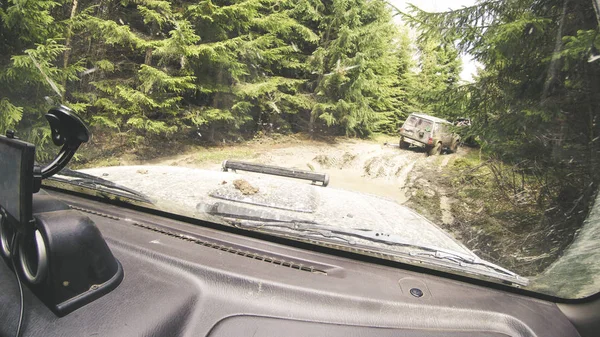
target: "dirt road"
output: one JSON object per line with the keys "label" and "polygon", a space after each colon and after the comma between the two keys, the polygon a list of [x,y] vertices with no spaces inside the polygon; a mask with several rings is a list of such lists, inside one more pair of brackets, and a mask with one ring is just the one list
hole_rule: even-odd
{"label": "dirt road", "polygon": [[[327,173],[330,175],[330,187],[349,190],[372,194],[387,198],[402,204],[408,201],[411,195],[407,191],[407,187],[418,175],[413,174],[416,168],[436,166],[440,171],[457,155],[451,154],[429,157],[421,150],[413,148],[406,150],[401,150],[395,144],[385,144],[381,142],[348,139],[338,141],[334,143],[314,142],[283,143],[276,146],[260,146],[260,144],[242,145],[245,149],[240,156],[240,149],[230,148],[216,157],[213,152],[198,152],[141,162],[135,164],[172,165],[219,170],[223,159],[227,159],[227,151],[238,159],[252,162]],[[446,205],[441,205],[442,209],[447,209]],[[447,215],[445,219],[451,219],[451,215]],[[440,199],[447,203],[447,198]]]}

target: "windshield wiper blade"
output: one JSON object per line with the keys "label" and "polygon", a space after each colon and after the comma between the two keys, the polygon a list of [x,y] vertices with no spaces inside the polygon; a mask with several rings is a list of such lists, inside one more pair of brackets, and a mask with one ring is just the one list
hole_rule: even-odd
{"label": "windshield wiper blade", "polygon": [[409,252],[410,256],[422,256],[433,257],[439,259],[444,259],[456,262],[457,263],[462,266],[466,264],[473,265],[478,265],[486,267],[496,271],[500,273],[508,275],[524,281],[524,282],[528,282],[528,280],[511,271],[507,269],[490,262],[477,257],[465,257],[461,255],[463,254],[453,252],[449,253],[443,250],[436,251],[431,251],[425,252],[421,251]]}
{"label": "windshield wiper blade", "polygon": [[[110,192],[113,190],[121,191],[133,196],[136,200],[148,203],[153,203],[148,196],[140,192],[99,177],[65,168],[63,169],[56,175],[50,178],[51,179],[76,185],[96,189],[101,189]],[[64,179],[57,176],[63,176],[75,179]]]}
{"label": "windshield wiper blade", "polygon": [[[242,228],[251,229],[259,229],[264,227],[273,228],[281,228],[303,233],[312,236],[319,236],[324,238],[341,240],[351,245],[357,244],[352,238],[381,243],[391,246],[399,246],[408,248],[410,250],[406,254],[412,257],[423,257],[449,261],[461,267],[476,266],[481,266],[491,270],[496,273],[510,278],[512,282],[525,286],[528,284],[529,280],[509,270],[475,256],[461,253],[446,249],[429,245],[420,245],[409,242],[394,234],[390,234],[372,230],[339,228],[331,226],[321,225],[314,222],[306,221],[270,221],[267,219],[247,219],[234,221],[235,225]],[[502,280],[507,280],[503,276]],[[402,252],[393,252],[397,254]]]}
{"label": "windshield wiper blade", "polygon": [[396,235],[370,230],[359,230],[357,234],[355,229],[351,232],[344,230],[341,232],[350,235],[355,235],[363,239],[368,239],[377,242],[386,243],[384,244],[418,248],[418,250],[409,252],[410,256],[424,256],[447,260],[455,262],[461,265],[467,264],[472,265],[480,265],[510,276],[519,277],[519,275],[509,270],[480,258],[474,255],[469,255],[438,247],[426,245],[417,245],[410,243]]}

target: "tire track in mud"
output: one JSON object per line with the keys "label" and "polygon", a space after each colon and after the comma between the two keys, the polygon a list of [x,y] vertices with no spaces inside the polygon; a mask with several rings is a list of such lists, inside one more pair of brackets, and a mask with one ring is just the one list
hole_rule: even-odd
{"label": "tire track in mud", "polygon": [[326,173],[330,175],[330,187],[338,188],[371,194],[393,200],[401,204],[408,201],[406,185],[412,171],[417,163],[427,159],[426,154],[416,151],[402,150],[397,147],[365,141],[352,140],[335,144],[311,145],[298,145],[270,151],[258,157],[256,161],[262,163],[272,165],[290,167]]}
{"label": "tire track in mud", "polygon": [[409,175],[412,171],[417,162],[417,160],[415,160],[410,163],[404,167],[403,167],[401,173],[400,171],[399,181],[401,182],[400,186],[402,199],[398,201],[400,204],[404,204],[405,202],[409,200],[410,197],[408,196],[407,195],[409,191],[407,187],[407,183]]}
{"label": "tire track in mud", "polygon": [[439,167],[438,168],[438,172],[442,172],[444,168],[445,167],[447,166],[451,158],[451,156],[449,155],[445,155]]}
{"label": "tire track in mud", "polygon": [[[462,154],[443,154],[440,156],[430,156],[416,161],[414,169],[412,170],[405,187],[408,197],[407,206],[417,209],[432,221],[441,225],[452,225],[455,221],[453,205],[456,201],[448,190],[439,182],[441,177],[448,168]],[[414,202],[410,202],[415,195],[417,197]]]}
{"label": "tire track in mud", "polygon": [[441,219],[443,224],[448,225],[452,224],[454,221],[454,216],[452,215],[451,206],[451,200],[448,196],[447,198],[446,192],[443,188],[439,188],[438,191],[440,198],[440,205],[441,215],[442,213]]}
{"label": "tire track in mud", "polygon": [[[442,187],[438,187],[438,193],[440,197],[440,201],[441,219],[443,224],[447,225],[451,225],[454,221],[454,217],[452,213],[452,209],[451,204],[453,200],[447,196],[446,190]],[[440,164],[438,168],[438,172],[442,172],[446,166],[448,166],[449,162],[455,158],[455,155],[445,155]]]}

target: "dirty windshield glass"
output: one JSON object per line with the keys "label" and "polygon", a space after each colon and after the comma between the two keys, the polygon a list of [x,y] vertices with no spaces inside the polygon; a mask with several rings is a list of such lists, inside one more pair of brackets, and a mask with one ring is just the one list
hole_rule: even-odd
{"label": "dirty windshield glass", "polygon": [[[0,132],[15,130],[17,136],[37,145],[37,162],[49,163],[58,152],[43,113],[60,104],[73,109],[89,125],[94,137],[77,152],[68,169],[44,182],[45,186],[108,195],[114,193],[169,212],[275,235],[450,272],[565,298],[584,298],[600,291],[600,216],[597,192],[600,179],[600,58],[599,9],[598,0],[386,0],[242,0],[176,1],[158,0],[84,1],[8,0],[0,3]],[[434,125],[450,125],[445,132],[428,133]]]}

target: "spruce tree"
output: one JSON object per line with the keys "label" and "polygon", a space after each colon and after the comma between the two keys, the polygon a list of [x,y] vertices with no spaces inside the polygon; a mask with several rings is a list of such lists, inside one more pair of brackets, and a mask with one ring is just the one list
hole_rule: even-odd
{"label": "spruce tree", "polygon": [[390,8],[382,1],[334,1],[324,6],[325,14],[321,20],[322,35],[319,47],[313,52],[310,61],[314,73],[318,74],[315,84],[314,95],[317,102],[312,110],[312,125],[317,119],[325,122],[327,126],[339,126],[346,135],[366,136],[377,129],[377,125],[394,109],[393,100],[397,78],[398,58],[396,57],[398,32],[396,26],[392,23]]}

